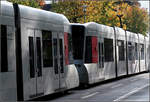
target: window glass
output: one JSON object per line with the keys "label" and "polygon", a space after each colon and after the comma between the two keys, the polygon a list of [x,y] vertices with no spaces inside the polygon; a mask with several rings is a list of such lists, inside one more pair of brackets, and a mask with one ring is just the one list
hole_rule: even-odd
{"label": "window glass", "polygon": [[125,52],[124,45],[124,41],[118,40],[117,42],[118,48],[119,52],[118,50],[119,55],[119,59],[120,61],[124,61],[125,59],[125,54],[124,50]]}
{"label": "window glass", "polygon": [[69,64],[73,64],[74,59],[73,61],[73,55],[72,42],[72,38],[71,34],[68,34],[68,43],[69,41],[68,45],[69,55]]}
{"label": "window glass", "polygon": [[103,43],[99,43],[98,48],[99,46],[99,68],[103,68],[104,66],[104,47],[103,49],[104,45]]}
{"label": "window glass", "polygon": [[88,36],[86,38],[86,42],[85,55],[85,63],[92,63],[92,37]]}
{"label": "window glass", "polygon": [[138,47],[136,42],[135,45],[135,59],[138,60]]}
{"label": "window glass", "polygon": [[8,56],[7,51],[8,53],[7,48],[7,26],[3,25],[1,25],[1,41],[0,39],[1,43],[1,46],[0,44],[1,48],[1,70],[0,71],[3,72],[8,72]]}
{"label": "window glass", "polygon": [[52,67],[53,65],[52,49],[52,32],[50,31],[42,31],[42,35],[43,49],[43,66],[46,67]]}
{"label": "window glass", "polygon": [[33,37],[29,37],[29,56],[30,70],[30,78],[34,78],[35,76],[35,70],[34,67],[35,69],[34,64],[34,48],[33,41]]}
{"label": "window glass", "polygon": [[141,60],[144,60],[144,44],[140,44],[141,50]]}
{"label": "window glass", "polygon": [[62,74],[63,72],[64,74],[64,66],[63,62],[64,64],[63,55],[63,48],[62,39],[59,39],[59,43],[60,49],[59,48],[60,53],[59,51],[60,55],[60,63],[61,69],[60,69]]}
{"label": "window glass", "polygon": [[130,42],[128,42],[128,60],[135,60],[135,46],[133,45],[136,45]]}
{"label": "window glass", "polygon": [[104,40],[104,44],[105,56],[105,62],[114,61],[113,54],[113,39],[109,39],[105,38]]}
{"label": "window glass", "polygon": [[72,26],[72,33],[73,47],[73,55],[74,59],[83,59],[83,55],[84,41],[84,26]]}
{"label": "window glass", "polygon": [[42,71],[41,58],[41,42],[40,37],[37,37],[36,39],[37,53],[37,67],[38,73],[38,77],[42,76]]}
{"label": "window glass", "polygon": [[54,66],[55,74],[58,74],[58,53],[57,55],[58,51],[58,47],[57,43],[58,45],[57,39],[53,39],[54,49]]}

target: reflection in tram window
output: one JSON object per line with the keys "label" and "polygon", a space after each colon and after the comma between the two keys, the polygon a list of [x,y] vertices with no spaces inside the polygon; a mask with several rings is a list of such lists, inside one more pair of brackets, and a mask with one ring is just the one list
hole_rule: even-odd
{"label": "reflection in tram window", "polygon": [[119,52],[119,61],[124,61],[125,59],[125,54],[124,50],[125,52],[124,47],[124,41],[118,40],[117,42],[118,46],[119,50],[118,48]]}
{"label": "reflection in tram window", "polygon": [[85,56],[85,63],[92,63],[92,37],[88,36],[86,38],[86,43]]}
{"label": "reflection in tram window", "polygon": [[1,48],[1,67],[0,71],[3,72],[8,72],[8,56],[7,51],[8,53],[7,48],[7,27],[5,25],[1,25],[1,41],[0,39],[1,43],[1,46],[0,44]]}
{"label": "reflection in tram window", "polygon": [[43,49],[43,66],[46,67],[52,67],[53,65],[52,49],[52,32],[50,31],[42,31],[42,35]]}
{"label": "reflection in tram window", "polygon": [[144,60],[144,44],[140,44],[141,52],[141,60]]}
{"label": "reflection in tram window", "polygon": [[113,39],[109,39],[105,38],[104,40],[104,44],[105,54],[105,62],[114,61],[113,54]]}
{"label": "reflection in tram window", "polygon": [[72,36],[73,40],[72,38],[73,42],[73,55],[74,59],[82,59],[83,58],[83,54],[84,42],[84,30],[85,30],[84,26],[72,26]]}

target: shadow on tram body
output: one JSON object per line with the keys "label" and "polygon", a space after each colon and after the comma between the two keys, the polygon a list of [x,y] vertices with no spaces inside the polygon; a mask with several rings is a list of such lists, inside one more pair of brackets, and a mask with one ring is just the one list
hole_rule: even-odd
{"label": "shadow on tram body", "polygon": [[84,90],[96,87],[100,85],[102,85],[116,81],[127,78],[135,76],[141,74],[146,73],[150,73],[150,71],[146,71],[142,72],[129,75],[119,76],[121,77],[106,80],[93,84],[84,86],[80,86],[76,88],[75,88],[65,91],[52,94],[41,97],[31,100],[28,101],[48,101],[57,99],[62,97],[67,96],[74,94],[75,94],[74,90]]}

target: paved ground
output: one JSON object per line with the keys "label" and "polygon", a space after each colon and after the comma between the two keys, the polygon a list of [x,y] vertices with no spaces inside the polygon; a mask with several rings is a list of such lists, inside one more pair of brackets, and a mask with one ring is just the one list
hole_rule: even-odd
{"label": "paved ground", "polygon": [[127,102],[131,101],[135,102],[139,101],[140,102],[149,102],[150,100],[150,98],[149,93],[150,91],[149,86],[150,88],[149,79],[149,73],[145,73],[143,74],[142,74],[119,80],[107,83],[102,83],[89,87],[91,88],[83,89],[75,89],[70,91],[66,94],[65,95],[59,94],[52,95],[48,96],[44,99],[41,100],[44,100],[52,102],[120,102]]}

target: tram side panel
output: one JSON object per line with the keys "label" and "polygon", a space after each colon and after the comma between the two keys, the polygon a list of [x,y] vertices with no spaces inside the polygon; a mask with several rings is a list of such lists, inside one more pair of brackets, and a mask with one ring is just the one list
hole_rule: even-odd
{"label": "tram side panel", "polygon": [[1,5],[0,26],[0,101],[5,101],[16,100],[17,98],[17,93],[16,76],[16,65],[15,42],[15,32],[14,23],[13,8],[11,4],[7,4],[1,1],[0,0]]}

